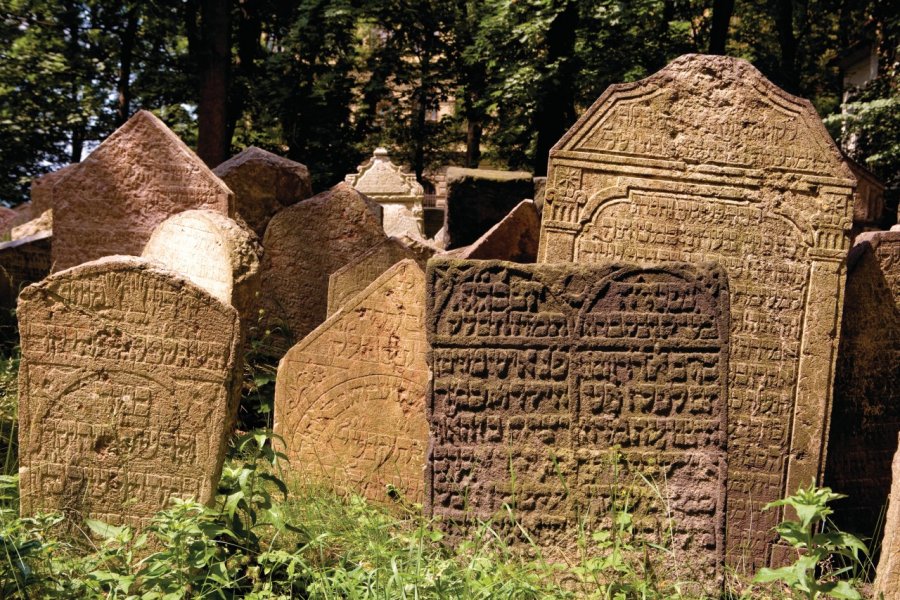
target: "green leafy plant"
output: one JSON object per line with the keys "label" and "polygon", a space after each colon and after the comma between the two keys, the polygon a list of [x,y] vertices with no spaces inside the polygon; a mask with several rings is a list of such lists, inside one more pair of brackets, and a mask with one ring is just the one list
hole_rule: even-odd
{"label": "green leafy plant", "polygon": [[[826,487],[818,488],[813,481],[808,488],[800,489],[793,495],[766,505],[763,510],[770,510],[777,507],[789,507],[796,512],[797,520],[783,520],[775,529],[781,540],[797,550],[797,558],[793,564],[774,569],[762,568],[753,580],[758,583],[780,582],[789,588],[794,597],[810,600],[826,597],[842,599],[860,599],[859,582],[854,575],[854,569],[863,565],[863,557],[868,556],[868,550],[863,542],[851,534],[837,530],[828,530],[827,518],[833,512],[827,503],[846,497]],[[837,569],[830,567],[840,556],[848,565]],[[849,574],[850,578],[840,579]]]}

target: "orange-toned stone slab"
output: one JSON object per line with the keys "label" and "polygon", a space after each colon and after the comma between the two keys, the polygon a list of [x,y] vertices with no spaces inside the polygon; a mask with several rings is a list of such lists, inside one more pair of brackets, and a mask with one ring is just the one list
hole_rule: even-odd
{"label": "orange-toned stone slab", "polygon": [[537,256],[540,231],[540,215],[532,200],[523,200],[501,221],[494,226],[471,245],[454,251],[453,255],[458,258],[489,260],[504,260],[521,263],[534,263]]}
{"label": "orange-toned stone slab", "polygon": [[890,501],[885,520],[884,536],[882,542],[880,560],[878,564],[874,586],[876,595],[883,594],[883,600],[900,600],[900,442],[894,456],[892,469],[893,481],[890,494]]}
{"label": "orange-toned stone slab", "polygon": [[411,501],[422,502],[426,446],[428,429],[425,417],[425,388],[428,377],[427,350],[424,327],[425,278],[421,268],[412,260],[404,260],[390,268],[287,353],[279,365],[276,383],[275,431],[284,438],[293,470],[329,480],[339,489],[356,491],[375,501],[388,501],[390,485]]}
{"label": "orange-toned stone slab", "polygon": [[731,565],[752,571],[779,558],[773,555],[774,526],[781,518],[780,510],[761,511],[763,505],[822,478],[839,331],[855,179],[811,104],[778,88],[746,61],[722,56],[685,55],[645,80],[611,86],[551,150],[538,261],[592,263],[626,261],[644,265],[673,261],[718,263],[727,271],[732,292],[730,397],[728,542]]}
{"label": "orange-toned stone slab", "polygon": [[310,174],[306,166],[261,149],[251,146],[215,168],[213,172],[225,182],[235,195],[235,213],[261,238],[271,217],[280,210],[312,195]]}
{"label": "orange-toned stone slab", "polygon": [[[681,263],[648,269],[620,265],[522,264],[437,258],[428,261],[426,321],[433,379],[428,402],[431,441],[426,508],[449,523],[451,533],[472,525],[474,520],[496,519],[491,526],[509,541],[529,546],[531,539],[550,556],[578,557],[580,532],[610,530],[611,508],[623,509],[626,497],[637,529],[648,533],[671,530],[674,556],[686,557],[658,568],[672,569],[709,589],[722,588],[725,542],[728,335],[728,293],[724,272],[710,264],[695,269]],[[647,481],[657,484],[661,496],[656,499]],[[515,507],[515,523],[510,520],[505,506]]]}
{"label": "orange-toned stone slab", "polygon": [[358,167],[357,173],[347,175],[344,180],[356,189],[380,204],[383,210],[383,222],[386,235],[393,236],[415,235],[420,236],[424,234],[423,220],[424,214],[423,204],[424,188],[418,183],[414,174],[404,172],[400,166],[392,163],[387,150],[383,148],[377,148],[370,159]]}
{"label": "orange-toned stone slab", "polygon": [[18,311],[22,351],[19,375],[19,423],[21,508],[23,516],[43,511],[63,511],[78,521],[86,517],[141,527],[174,496],[208,502],[213,498],[237,405],[230,401],[239,340],[238,312],[187,281],[136,257],[115,256],[102,259],[55,274],[21,292]]}
{"label": "orange-toned stone slab", "polygon": [[[50,189],[54,223],[53,269],[60,270],[108,255],[140,255],[156,226],[169,217],[189,209],[206,209],[228,215],[233,198],[231,191],[163,122],[147,111],[139,111],[99,146],[82,162],[65,170],[64,174],[51,179]],[[43,211],[46,207],[36,205],[36,209]]]}
{"label": "orange-toned stone slab", "polygon": [[284,350],[305,336],[326,319],[327,312],[328,282],[330,276],[356,256],[386,239],[381,223],[381,207],[345,183],[341,183],[309,199],[282,210],[270,222],[263,242],[264,252],[262,267],[262,299],[270,329],[282,331]]}

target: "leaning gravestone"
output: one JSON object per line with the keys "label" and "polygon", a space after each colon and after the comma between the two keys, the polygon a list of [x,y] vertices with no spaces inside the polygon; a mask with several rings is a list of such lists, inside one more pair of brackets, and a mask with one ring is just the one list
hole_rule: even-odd
{"label": "leaning gravestone", "polygon": [[264,252],[261,274],[262,299],[270,328],[282,330],[281,339],[274,342],[285,350],[295,341],[303,338],[326,319],[329,276],[356,256],[386,239],[382,226],[380,207],[345,183],[341,183],[326,191],[281,211],[270,222],[263,242]]}
{"label": "leaning gravestone", "polygon": [[52,234],[53,225],[52,220],[52,210],[48,210],[36,218],[25,221],[22,223],[13,227],[10,232],[10,236],[12,240],[16,240],[28,237],[44,234]]}
{"label": "leaning gravestone", "polygon": [[446,173],[447,203],[445,234],[449,239],[447,249],[454,249],[470,245],[501,220],[517,205],[523,200],[534,197],[535,187],[531,173],[520,171],[507,171],[450,167]]}
{"label": "leaning gravestone", "polygon": [[52,235],[47,232],[18,239],[0,244],[0,308],[7,311],[15,308],[18,294],[26,285],[40,281],[50,274]]}
{"label": "leaning gravestone", "polygon": [[751,569],[781,557],[772,555],[773,527],[781,517],[778,510],[762,512],[762,506],[821,479],[838,338],[855,180],[810,103],[783,92],[743,60],[720,56],[686,55],[642,81],[611,86],[551,150],[538,262],[604,263],[614,260],[648,264],[708,261],[723,265],[731,282],[732,298],[729,418],[729,506],[728,527],[730,563]]}
{"label": "leaning gravestone", "polygon": [[329,276],[328,299],[328,317],[333,314],[350,299],[363,290],[374,280],[393,265],[405,259],[417,260],[423,268],[427,260],[418,261],[415,253],[396,238],[388,238],[350,261]]}
{"label": "leaning gravestone", "polygon": [[826,485],[850,497],[835,503],[832,519],[839,528],[870,539],[874,536],[886,503],[891,484],[891,463],[900,429],[900,299],[900,232],[881,232],[861,233],[850,252],[839,349],[834,388],[834,404],[828,446],[825,479]]}
{"label": "leaning gravestone", "polygon": [[374,152],[373,157],[358,167],[357,173],[347,175],[345,181],[359,191],[379,203],[383,207],[385,233],[390,236],[417,235],[424,235],[423,219],[424,215],[423,203],[424,189],[418,182],[414,174],[405,173],[400,166],[393,164],[386,149],[378,147]]}
{"label": "leaning gravestone", "polygon": [[[428,263],[426,320],[433,378],[428,403],[431,440],[426,508],[451,523],[451,532],[477,519],[498,518],[493,527],[515,541],[520,524],[540,548],[575,553],[582,525],[587,533],[607,526],[615,495],[635,501],[631,508],[644,531],[667,531],[670,516],[675,553],[690,558],[702,580],[721,583],[725,547],[726,389],[728,350],[728,293],[724,274],[712,264],[695,269],[681,264],[646,269],[617,265],[525,265],[495,261],[435,259]],[[658,482],[664,499],[656,503],[640,473]],[[516,524],[504,518],[504,506],[515,507]],[[620,471],[617,451],[626,462]]]}
{"label": "leaning gravestone", "polygon": [[82,162],[67,169],[63,175],[51,180],[50,188],[54,225],[53,261],[55,271],[108,255],[140,255],[154,228],[167,218],[188,209],[207,209],[228,215],[234,198],[231,192],[179,138],[156,117],[147,111],[139,111],[100,145]]}
{"label": "leaning gravestone", "polygon": [[244,323],[256,319],[253,308],[258,304],[260,257],[262,250],[254,233],[226,216],[207,210],[191,210],[179,214],[166,220],[155,229],[141,256],[159,264],[165,269],[178,273],[219,300],[236,308]]}
{"label": "leaning gravestone", "polygon": [[61,511],[113,523],[143,527],[174,496],[210,502],[222,467],[226,441],[237,407],[230,397],[239,338],[238,312],[187,281],[138,258],[115,255],[55,274],[21,292],[18,309],[22,352],[19,381],[21,511],[26,515],[42,511]]}
{"label": "leaning gravestone", "polygon": [[448,253],[457,258],[492,260],[505,260],[522,263],[534,263],[537,255],[540,231],[540,215],[532,200],[523,200],[502,220],[471,245]]}
{"label": "leaning gravestone", "polygon": [[386,271],[286,354],[280,363],[276,381],[275,432],[285,440],[287,454],[295,468],[329,480],[340,489],[356,491],[377,502],[389,499],[388,486],[393,486],[410,501],[421,502],[428,428],[425,417],[425,388],[428,377],[424,323],[425,278],[415,261],[406,259]]}
{"label": "leaning gravestone", "polygon": [[279,156],[256,147],[251,146],[215,168],[213,172],[225,182],[235,195],[235,212],[258,236],[263,236],[269,221],[280,209],[312,196],[311,180],[308,169],[305,165]]}
{"label": "leaning gravestone", "polygon": [[77,168],[80,163],[71,164],[32,180],[30,187],[30,194],[32,209],[32,216],[39,215],[53,208],[53,187],[58,181]]}
{"label": "leaning gravestone", "polygon": [[[881,556],[878,564],[874,586],[875,595],[883,600],[900,600],[900,436],[898,436],[898,447],[893,459],[892,468],[893,480],[890,495],[890,501],[885,519],[884,535],[881,546]],[[879,594],[883,594],[883,598]]]}

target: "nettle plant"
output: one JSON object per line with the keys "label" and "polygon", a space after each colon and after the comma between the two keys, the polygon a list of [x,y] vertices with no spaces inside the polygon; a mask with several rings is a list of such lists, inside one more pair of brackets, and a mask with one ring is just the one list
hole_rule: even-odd
{"label": "nettle plant", "polygon": [[[858,575],[868,555],[868,550],[863,542],[852,534],[828,528],[827,518],[834,512],[827,504],[847,496],[835,493],[828,487],[818,488],[814,482],[806,489],[801,488],[793,495],[766,505],[763,510],[770,510],[777,507],[790,507],[796,512],[797,520],[783,520],[775,529],[781,540],[797,550],[797,558],[793,564],[776,569],[762,568],[753,580],[758,583],[780,582],[789,588],[793,597],[811,600],[827,597],[842,599],[861,599]],[[835,568],[836,562],[846,566]]]}

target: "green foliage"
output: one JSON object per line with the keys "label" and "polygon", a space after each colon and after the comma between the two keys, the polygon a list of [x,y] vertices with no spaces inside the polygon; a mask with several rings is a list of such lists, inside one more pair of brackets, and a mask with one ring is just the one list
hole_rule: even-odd
{"label": "green foliage", "polygon": [[[813,481],[808,488],[800,489],[790,497],[767,504],[763,510],[770,510],[777,507],[789,507],[796,512],[797,520],[784,520],[775,528],[781,540],[797,551],[797,560],[791,565],[774,569],[762,568],[754,579],[757,583],[782,582],[791,590],[795,597],[813,600],[824,597],[843,599],[862,599],[857,587],[859,583],[854,574],[850,579],[840,579],[842,575],[853,574],[854,568],[863,566],[863,558],[869,554],[866,546],[856,537],[848,533],[827,528],[826,519],[833,512],[827,503],[846,496],[834,493],[830,488],[818,488]],[[846,567],[833,569],[833,562],[839,557],[850,564]]]}

